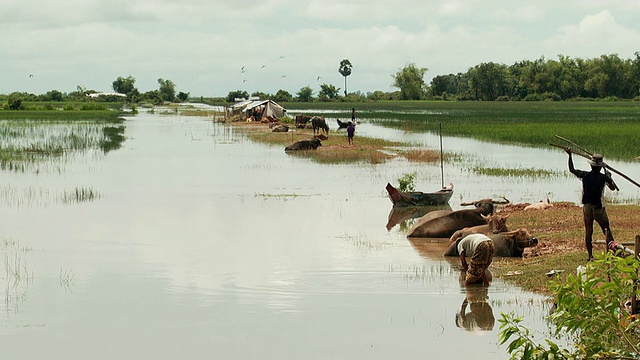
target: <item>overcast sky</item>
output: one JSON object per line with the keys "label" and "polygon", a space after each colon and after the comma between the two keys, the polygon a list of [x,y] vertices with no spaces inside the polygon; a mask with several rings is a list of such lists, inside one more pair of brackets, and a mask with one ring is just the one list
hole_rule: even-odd
{"label": "overcast sky", "polygon": [[394,91],[392,75],[410,62],[428,69],[425,76],[427,84],[436,75],[463,72],[480,63],[489,61],[510,65],[519,60],[554,59],[560,54],[574,58],[594,58],[604,54],[617,54],[624,59],[632,59],[640,48],[640,0],[539,0],[526,2],[510,0],[447,0],[443,1],[419,0],[142,0],[0,0],[0,94],[22,91],[41,94],[53,89],[71,93],[79,86],[98,91],[112,91],[111,84],[119,76],[133,76],[140,92],[158,89],[158,78],[173,80],[177,91],[189,92],[193,96],[225,96],[232,90],[260,91],[270,93],[283,89],[295,95],[300,88],[310,85],[316,94],[323,82],[344,89],[344,79],[338,72],[340,60],[349,59],[354,67],[347,81],[347,91]]}

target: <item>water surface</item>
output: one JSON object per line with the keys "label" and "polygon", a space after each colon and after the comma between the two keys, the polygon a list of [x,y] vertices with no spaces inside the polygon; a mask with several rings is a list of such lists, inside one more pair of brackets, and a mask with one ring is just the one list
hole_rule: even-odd
{"label": "water surface", "polygon": [[[286,154],[281,147],[248,142],[241,130],[205,118],[142,114],[127,119],[124,148],[107,154],[93,153],[77,154],[59,170],[36,173],[3,173],[0,183],[4,195],[0,211],[5,223],[0,250],[5,256],[0,320],[0,349],[12,358],[171,359],[355,359],[418,359],[449,356],[453,358],[508,359],[504,347],[498,347],[498,319],[503,311],[525,316],[525,325],[543,333],[548,330],[544,319],[548,309],[543,297],[522,291],[497,280],[487,290],[468,291],[459,285],[457,260],[442,258],[443,245],[406,239],[406,226],[387,227],[391,204],[383,187],[407,172],[417,171],[420,190],[427,191],[440,187],[440,167],[397,160],[384,164],[324,165]],[[579,181],[563,176],[533,181],[475,176],[461,165],[445,164],[445,178],[457,186],[451,208],[460,208],[459,203],[490,196],[505,196],[516,202],[538,200],[550,193],[553,201],[577,201]],[[445,150],[472,154],[479,163],[564,170],[567,156],[558,151],[492,145],[465,139],[444,138]],[[365,123],[359,125],[355,136],[366,135],[415,141],[417,145],[437,148],[439,139],[434,134],[407,134]],[[88,186],[100,194],[96,200],[77,203],[59,202],[57,194]],[[460,312],[464,299],[471,300],[464,313]]]}

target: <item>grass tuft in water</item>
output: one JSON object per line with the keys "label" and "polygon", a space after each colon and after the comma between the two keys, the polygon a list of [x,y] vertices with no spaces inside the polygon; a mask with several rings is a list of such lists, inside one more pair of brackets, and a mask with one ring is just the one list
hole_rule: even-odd
{"label": "grass tuft in water", "polygon": [[543,169],[529,168],[507,168],[485,167],[473,167],[469,170],[474,173],[480,175],[500,177],[520,177],[543,178],[547,178],[555,176],[560,176],[562,173],[547,170]]}

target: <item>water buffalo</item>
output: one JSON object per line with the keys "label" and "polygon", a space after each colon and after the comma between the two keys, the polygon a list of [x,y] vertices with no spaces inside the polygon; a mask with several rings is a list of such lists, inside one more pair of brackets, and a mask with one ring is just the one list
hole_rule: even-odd
{"label": "water buffalo", "polygon": [[488,216],[483,216],[487,222],[487,224],[464,228],[455,232],[450,239],[450,243],[471,234],[478,233],[487,235],[491,234],[495,234],[508,231],[508,227],[506,226],[506,222],[510,214],[504,215],[492,214]]}
{"label": "water buffalo", "polygon": [[306,124],[310,121],[312,117],[307,115],[296,115],[295,118],[295,124],[296,128],[305,128]]}
{"label": "water buffalo", "polygon": [[[538,245],[538,238],[532,236],[527,229],[522,228],[513,231],[487,235],[494,242],[494,257],[522,257],[524,250],[528,247],[533,247]],[[459,256],[456,242],[450,244],[448,248],[444,251],[444,256]]]}
{"label": "water buffalo", "polygon": [[325,134],[328,134],[329,130],[329,126],[327,125],[325,120],[323,117],[319,116],[314,116],[311,120],[314,135],[316,131],[321,132],[319,131],[324,131]]}
{"label": "water buffalo", "polygon": [[314,138],[310,140],[301,140],[294,143],[286,147],[285,146],[285,151],[309,150],[316,150],[320,145],[321,147],[321,140],[317,138]]}
{"label": "water buffalo", "polygon": [[[488,215],[493,213],[494,206],[490,201],[477,204],[475,209],[467,209],[454,211],[435,218],[433,212],[426,215],[431,219],[424,221],[421,217],[409,231],[408,237],[450,238],[457,230],[478,225],[483,225],[487,224],[487,220],[482,215]],[[445,213],[448,210],[444,210],[439,213]]]}
{"label": "water buffalo", "polygon": [[272,127],[272,132],[287,132],[289,131],[289,127],[286,125],[280,124],[278,124]]}

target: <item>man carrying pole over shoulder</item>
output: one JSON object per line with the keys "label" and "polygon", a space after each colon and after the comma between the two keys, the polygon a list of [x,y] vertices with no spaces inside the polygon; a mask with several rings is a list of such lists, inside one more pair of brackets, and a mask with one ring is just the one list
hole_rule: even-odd
{"label": "man carrying pole over shoulder", "polygon": [[[594,220],[599,224],[606,238],[607,248],[615,252],[617,247],[610,229],[609,219],[602,201],[603,190],[605,185],[612,190],[617,190],[617,187],[611,177],[611,173],[606,169],[602,154],[593,154],[588,161],[591,167],[591,171],[576,170],[573,161],[571,148],[564,148],[568,155],[568,167],[570,172],[581,179],[583,187],[582,192],[583,215],[585,230],[585,243],[588,254],[588,261],[593,260],[592,248],[593,224]],[[600,172],[602,168],[605,168],[604,173]]]}

